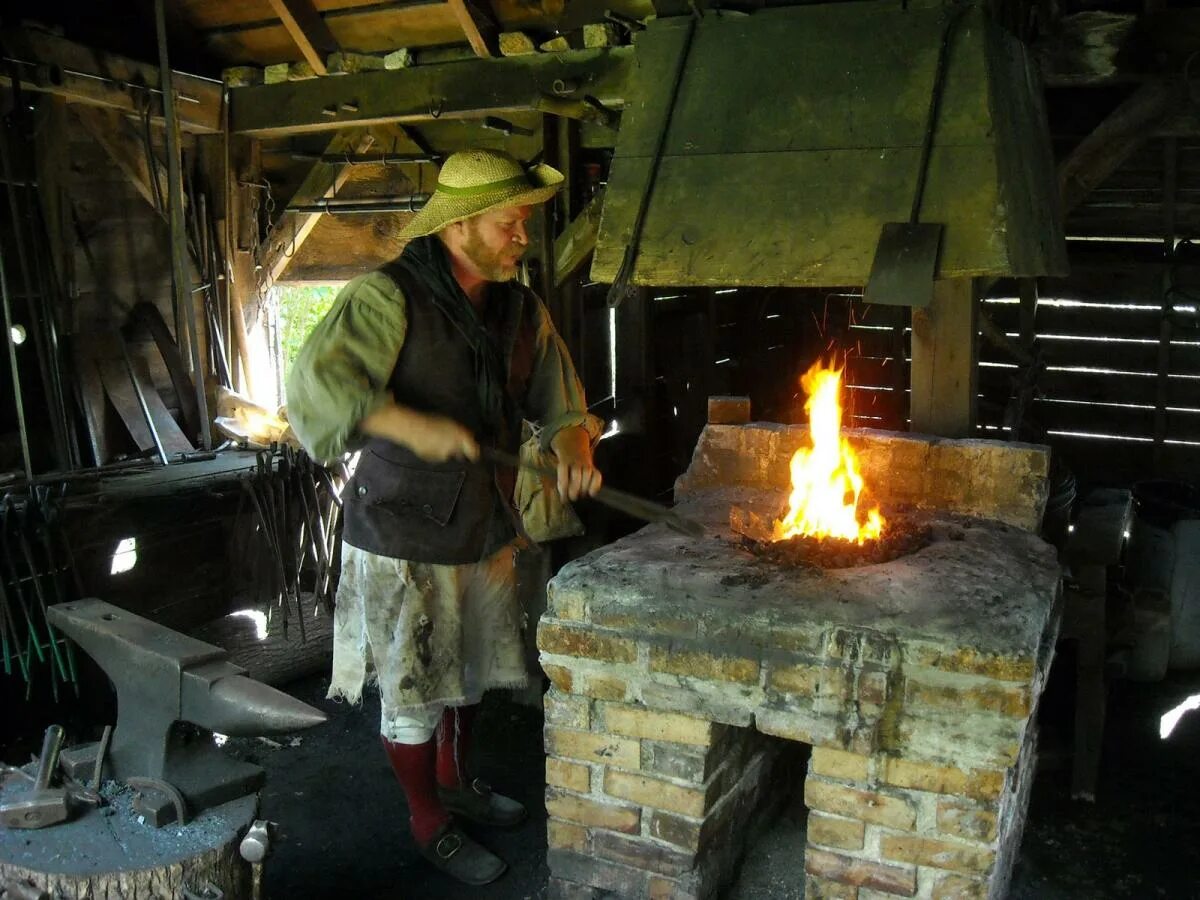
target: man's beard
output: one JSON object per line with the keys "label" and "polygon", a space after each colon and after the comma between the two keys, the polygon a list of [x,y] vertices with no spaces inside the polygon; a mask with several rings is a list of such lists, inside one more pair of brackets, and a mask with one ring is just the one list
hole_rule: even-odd
{"label": "man's beard", "polygon": [[473,224],[469,224],[466,242],[462,246],[463,253],[477,269],[481,275],[489,281],[504,282],[512,280],[518,272],[519,262],[513,263],[508,262],[514,254],[514,250],[500,251],[492,251],[483,242]]}

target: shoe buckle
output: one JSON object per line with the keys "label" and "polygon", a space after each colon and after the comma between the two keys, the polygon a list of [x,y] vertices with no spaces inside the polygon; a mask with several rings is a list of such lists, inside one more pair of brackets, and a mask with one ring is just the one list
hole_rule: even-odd
{"label": "shoe buckle", "polygon": [[435,851],[439,857],[444,860],[449,860],[462,848],[463,844],[462,838],[456,833],[451,832],[442,836],[438,841],[435,847]]}
{"label": "shoe buckle", "polygon": [[472,781],[471,788],[476,794],[487,798],[492,792],[490,785],[481,778],[477,778]]}

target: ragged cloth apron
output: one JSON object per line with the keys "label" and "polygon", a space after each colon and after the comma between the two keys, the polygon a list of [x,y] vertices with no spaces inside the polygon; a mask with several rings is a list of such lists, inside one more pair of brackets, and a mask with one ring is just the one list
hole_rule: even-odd
{"label": "ragged cloth apron", "polygon": [[344,544],[334,623],[334,659],[329,695],[359,702],[364,683],[375,680],[381,695],[383,734],[398,717],[433,718],[445,706],[472,705],[490,688],[524,688],[528,682],[522,639],[522,615],[518,601],[513,546],[506,547],[479,563],[454,566],[411,562],[384,557]]}
{"label": "ragged cloth apron", "polygon": [[[358,702],[365,681],[377,681],[385,717],[426,713],[478,701],[486,689],[527,685],[514,561],[517,520],[512,506],[514,473],[456,461],[428,464],[403,446],[373,438],[363,447],[355,474],[344,491],[345,525],[341,575],[334,621],[334,667],[328,695]],[[478,390],[483,355],[476,331],[464,338],[463,310],[446,315],[447,302],[469,303],[464,296],[446,297],[450,276],[441,246],[431,237],[423,246],[425,270],[401,265],[410,252],[382,270],[396,281],[405,298],[408,330],[389,384],[397,403],[457,420],[483,440],[514,453],[519,442],[522,398],[526,395],[533,359],[533,329],[519,285],[493,285],[487,312],[492,368],[484,374],[503,391],[503,421],[485,407],[486,393]],[[495,374],[497,360],[508,370]]]}

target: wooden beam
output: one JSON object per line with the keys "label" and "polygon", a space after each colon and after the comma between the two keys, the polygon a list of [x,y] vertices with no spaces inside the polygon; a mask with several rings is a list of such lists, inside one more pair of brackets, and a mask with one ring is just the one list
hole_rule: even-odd
{"label": "wooden beam", "polygon": [[[144,146],[144,140],[128,119],[115,110],[97,107],[76,106],[74,112],[88,133],[103,149],[129,179],[136,190],[165,221],[166,217],[165,203],[167,196],[167,171],[157,160],[152,171]],[[157,182],[157,196],[154,186]]]}
{"label": "wooden beam", "polygon": [[584,264],[595,248],[603,203],[603,193],[598,193],[556,239],[554,248],[555,264],[555,285],[560,285],[577,272],[580,267]]}
{"label": "wooden beam", "polygon": [[[321,218],[321,213],[283,214],[273,229],[271,242],[263,247],[262,255],[258,262],[264,273],[265,282],[268,286],[279,280],[299,249],[307,239]],[[349,177],[352,168],[350,164],[317,162],[312,168],[287,205],[291,206],[306,203],[335,195]],[[333,138],[324,153],[332,155],[365,153],[374,143],[374,137],[367,129],[356,129]]]}
{"label": "wooden beam", "polygon": [[326,55],[339,49],[338,43],[310,0],[269,0],[271,6],[303,56],[317,75],[327,75]]}
{"label": "wooden beam", "polygon": [[440,118],[480,118],[488,115],[535,110],[538,97],[552,93],[555,81],[571,81],[607,107],[623,105],[627,78],[633,62],[632,46],[496,59],[462,61],[266,85],[251,85],[230,90],[232,131],[263,138],[372,125],[425,122]]}
{"label": "wooden beam", "polygon": [[1183,95],[1178,85],[1160,80],[1144,84],[1122,103],[1082,141],[1060,165],[1058,174],[1061,211],[1064,217],[1083,202],[1092,191],[1109,176],[1140,146],[1150,137],[1155,128],[1180,106]]}
{"label": "wooden beam", "polygon": [[973,278],[936,280],[933,299],[929,307],[912,310],[911,403],[910,407],[911,431],[955,438],[971,437],[974,431],[977,363],[976,313],[978,307],[976,289]]}
{"label": "wooden beam", "polygon": [[[128,114],[139,114],[149,97],[152,122],[162,124],[161,83],[158,67],[87,47],[35,28],[13,28],[0,31],[0,39],[8,55],[30,65],[17,65],[21,89],[48,93],[63,97],[73,104],[107,107]],[[199,133],[216,133],[220,131],[222,85],[218,82],[173,71],[171,81],[176,92],[179,123],[182,130]],[[12,84],[8,69],[0,77],[0,84]]]}
{"label": "wooden beam", "polygon": [[499,57],[499,37],[500,29],[490,6],[487,0],[447,0],[456,18],[475,54],[482,58]]}

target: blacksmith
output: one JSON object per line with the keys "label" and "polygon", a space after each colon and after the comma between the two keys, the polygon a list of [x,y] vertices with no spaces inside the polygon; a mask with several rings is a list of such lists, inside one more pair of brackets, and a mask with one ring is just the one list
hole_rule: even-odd
{"label": "blacksmith", "polygon": [[527,169],[507,154],[474,149],[446,159],[433,196],[401,233],[409,242],[398,259],[348,283],[301,350],[287,381],[288,414],[295,431],[314,457],[327,460],[361,449],[356,471],[346,490],[342,571],[335,617],[334,660],[329,696],[358,701],[366,680],[376,680],[382,699],[381,739],[409,802],[411,828],[423,856],[464,883],[485,884],[502,874],[506,864],[459,829],[453,815],[498,827],[520,823],[525,809],[465,772],[473,714],[486,689],[523,687],[528,683],[513,558],[520,528],[513,501],[514,473],[479,463],[481,444],[517,452],[523,419],[534,424],[542,449],[557,456],[558,492],[569,500],[597,491],[602,480],[591,459],[599,423],[586,412],[585,396],[567,352],[539,298],[514,280],[528,244],[526,224],[536,205],[554,196],[564,177],[546,164]]}

